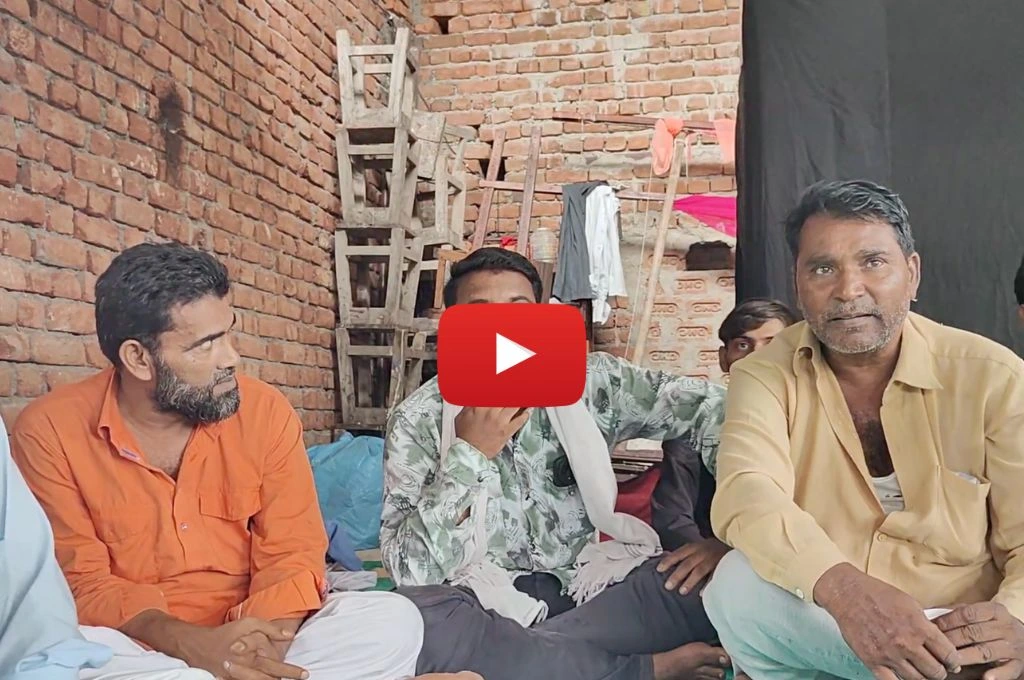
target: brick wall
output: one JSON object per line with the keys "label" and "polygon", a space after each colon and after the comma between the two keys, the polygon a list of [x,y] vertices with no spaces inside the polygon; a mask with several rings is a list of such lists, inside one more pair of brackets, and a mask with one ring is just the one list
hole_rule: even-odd
{"label": "brick wall", "polygon": [[[740,0],[446,0],[413,2],[413,10],[422,39],[422,93],[434,110],[446,112],[452,122],[479,127],[480,139],[488,143],[499,129],[506,131],[504,180],[522,181],[532,125],[541,125],[543,133],[538,182],[557,184],[600,178],[639,191],[663,192],[666,182],[650,176],[650,128],[551,121],[556,112],[684,117],[700,120],[735,116],[740,62]],[[664,328],[668,315],[655,316],[647,361],[694,375],[721,376],[708,351],[717,350],[717,323],[733,304],[730,271],[718,271],[701,291],[684,284],[686,244],[695,240],[677,232],[670,242],[656,303],[678,315],[687,329],[690,320],[711,331],[698,336]],[[645,284],[660,204],[623,201],[622,251],[629,292],[637,290],[637,277]],[[679,184],[679,193],[734,193],[734,168],[723,166],[719,150],[712,140],[694,145],[686,179]],[[632,301],[623,300],[610,323],[596,332],[598,348],[623,353],[633,320]],[[516,228],[522,194],[499,193],[493,230],[511,232]],[[558,226],[562,206],[557,197],[537,196],[533,205],[533,227]],[[487,144],[479,144],[467,154],[475,171],[489,154]],[[702,269],[730,267],[730,261],[700,265]],[[471,208],[466,215],[471,222],[477,215]]]}
{"label": "brick wall", "polygon": [[407,4],[393,0],[343,0],[331,3],[308,0],[115,0],[96,5],[90,0],[5,0],[0,6],[0,411],[9,426],[25,403],[56,385],[86,376],[105,364],[95,339],[91,305],[95,280],[117,251],[145,240],[174,239],[215,251],[226,263],[236,284],[233,298],[240,318],[238,343],[247,371],[281,387],[303,418],[311,441],[325,441],[336,413],[333,332],[336,317],[330,236],[338,211],[333,134],[338,109],[334,41],[336,28],[351,27],[360,43],[389,41],[388,16],[411,17]]}

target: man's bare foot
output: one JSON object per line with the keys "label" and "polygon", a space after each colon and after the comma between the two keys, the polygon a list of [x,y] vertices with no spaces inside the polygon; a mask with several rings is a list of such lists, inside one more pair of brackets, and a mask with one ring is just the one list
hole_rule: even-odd
{"label": "man's bare foot", "polygon": [[702,643],[691,643],[669,651],[653,655],[655,680],[722,680],[726,669],[730,668],[730,661],[725,651],[721,648]]}

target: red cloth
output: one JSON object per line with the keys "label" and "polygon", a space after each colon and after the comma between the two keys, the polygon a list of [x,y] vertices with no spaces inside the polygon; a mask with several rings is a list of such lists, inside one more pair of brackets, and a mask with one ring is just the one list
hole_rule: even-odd
{"label": "red cloth", "polygon": [[[622,512],[638,518],[650,525],[652,518],[651,497],[661,475],[660,466],[656,465],[632,479],[618,483],[618,496],[615,508],[616,512]],[[602,533],[600,541],[605,541],[610,539]]]}
{"label": "red cloth", "polygon": [[675,210],[686,213],[706,225],[732,237],[736,237],[737,231],[737,201],[736,197],[705,195],[694,195],[675,200],[674,205]]}

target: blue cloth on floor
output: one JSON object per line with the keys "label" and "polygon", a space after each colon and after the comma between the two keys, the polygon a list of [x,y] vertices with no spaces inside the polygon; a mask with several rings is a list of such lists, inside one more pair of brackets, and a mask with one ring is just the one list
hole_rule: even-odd
{"label": "blue cloth on floor", "polygon": [[335,522],[351,542],[352,550],[365,550],[379,547],[379,536],[383,506],[383,438],[368,436],[354,437],[346,431],[336,442],[310,447],[308,453],[313,472],[321,513],[330,534],[331,522]]}
{"label": "blue cloth on floor", "polygon": [[362,571],[362,560],[356,555],[356,551],[346,532],[337,520],[327,520],[326,526],[329,543],[327,553],[329,559],[349,571]]}

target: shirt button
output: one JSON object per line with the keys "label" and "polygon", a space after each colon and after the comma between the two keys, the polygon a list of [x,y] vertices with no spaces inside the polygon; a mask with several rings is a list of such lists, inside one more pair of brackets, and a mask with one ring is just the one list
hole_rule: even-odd
{"label": "shirt button", "polygon": [[799,599],[804,599],[804,594],[802,590],[803,589],[798,588],[795,590],[795,594]]}
{"label": "shirt button", "polygon": [[189,529],[189,524],[184,522],[180,524],[180,529],[184,531]]}
{"label": "shirt button", "polygon": [[877,535],[877,540],[880,542],[884,542],[887,538],[885,534],[878,533],[880,534]]}

